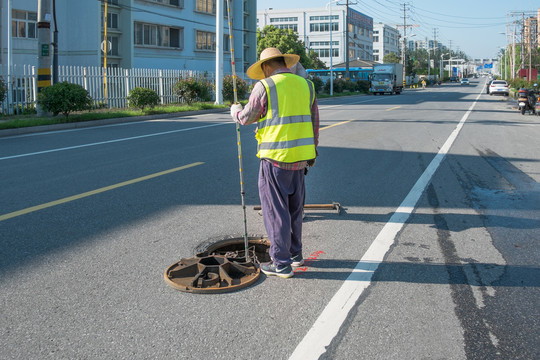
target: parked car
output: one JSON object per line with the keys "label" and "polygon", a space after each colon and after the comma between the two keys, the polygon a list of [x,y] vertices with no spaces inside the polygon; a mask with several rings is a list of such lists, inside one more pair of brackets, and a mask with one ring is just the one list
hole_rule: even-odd
{"label": "parked car", "polygon": [[493,80],[489,86],[489,93],[490,95],[497,94],[502,94],[506,96],[510,95],[509,94],[509,84],[504,80]]}
{"label": "parked car", "polygon": [[454,76],[451,76],[449,81],[452,82],[458,82],[458,78]]}
{"label": "parked car", "polygon": [[488,81],[486,88],[486,93],[489,94],[490,92],[490,86],[493,80],[489,80],[491,81]]}
{"label": "parked car", "polygon": [[462,84],[460,85],[470,85],[470,82],[468,78],[463,78],[460,83]]}

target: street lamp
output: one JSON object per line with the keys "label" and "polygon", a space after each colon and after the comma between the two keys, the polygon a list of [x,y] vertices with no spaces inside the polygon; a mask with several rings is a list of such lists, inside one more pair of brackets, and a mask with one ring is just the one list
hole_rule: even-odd
{"label": "street lamp", "polygon": [[340,1],[338,0],[334,0],[327,3],[326,8],[328,9],[329,7],[330,28],[330,80],[330,96],[333,96],[333,47],[332,34],[333,30],[332,13],[331,7],[332,3],[336,3]]}
{"label": "street lamp", "polygon": [[441,64],[440,75],[441,79],[444,79],[444,56],[449,55],[450,55],[451,58],[451,54],[449,53],[443,53],[445,54],[441,54]]}
{"label": "street lamp", "polygon": [[[407,51],[406,42],[405,31],[404,29],[403,46],[403,58],[402,56],[403,62],[403,85],[405,88],[406,82],[406,49]],[[409,36],[411,38],[416,36],[416,34],[413,34]]]}
{"label": "street lamp", "polygon": [[508,70],[508,67],[506,62],[507,56],[507,52],[505,47],[500,47],[500,50],[502,50],[502,56],[504,56],[504,60],[501,66],[503,74],[503,79],[506,79],[506,74]]}
{"label": "street lamp", "polygon": [[429,48],[427,49],[428,55],[428,81],[430,78],[430,71],[431,67],[430,58],[430,50],[431,50],[435,51],[434,50],[438,49],[438,47],[433,47],[435,48]]}

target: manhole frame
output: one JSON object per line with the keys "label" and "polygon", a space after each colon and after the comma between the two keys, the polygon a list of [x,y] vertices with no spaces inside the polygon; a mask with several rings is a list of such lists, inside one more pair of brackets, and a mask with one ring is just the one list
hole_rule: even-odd
{"label": "manhole frame", "polygon": [[[248,240],[249,261],[246,261],[244,246],[244,238],[233,237],[214,241],[210,240],[197,246],[195,256],[191,258],[184,258],[168,267],[164,273],[164,281],[173,288],[185,292],[201,294],[210,294],[232,292],[248,287],[255,283],[260,278],[259,259],[257,255],[257,247],[260,254],[263,249],[265,259],[269,258],[268,251],[271,242],[265,237],[261,236],[250,236]],[[227,249],[236,245],[242,249],[234,250]],[[235,276],[229,276],[228,271],[233,271]],[[239,279],[238,274],[244,274]]]}

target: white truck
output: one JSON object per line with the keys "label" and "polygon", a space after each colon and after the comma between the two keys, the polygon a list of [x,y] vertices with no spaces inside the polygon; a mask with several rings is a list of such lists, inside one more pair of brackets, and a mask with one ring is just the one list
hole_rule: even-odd
{"label": "white truck", "polygon": [[374,95],[387,93],[394,94],[400,94],[403,89],[403,65],[396,63],[389,63],[385,64],[373,64],[373,71],[370,77],[370,90]]}

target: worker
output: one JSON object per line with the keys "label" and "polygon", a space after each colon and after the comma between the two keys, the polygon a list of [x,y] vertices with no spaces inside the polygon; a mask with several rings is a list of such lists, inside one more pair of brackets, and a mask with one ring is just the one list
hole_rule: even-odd
{"label": "worker", "polygon": [[257,155],[260,159],[259,179],[258,183],[264,224],[270,241],[269,253],[272,259],[270,263],[262,263],[260,269],[264,274],[288,278],[294,275],[293,267],[301,266],[304,262],[302,254],[302,218],[305,188],[304,178],[306,167],[315,165],[317,153],[319,126],[319,115],[314,86],[312,82],[292,73],[290,68],[298,62],[300,57],[294,54],[283,54],[276,48],[266,48],[260,55],[260,60],[249,67],[246,74],[251,78],[260,81],[256,83],[245,108],[240,104],[232,104],[231,115],[234,121],[242,125],[247,125],[257,122],[256,138],[258,142],[258,151]]}

